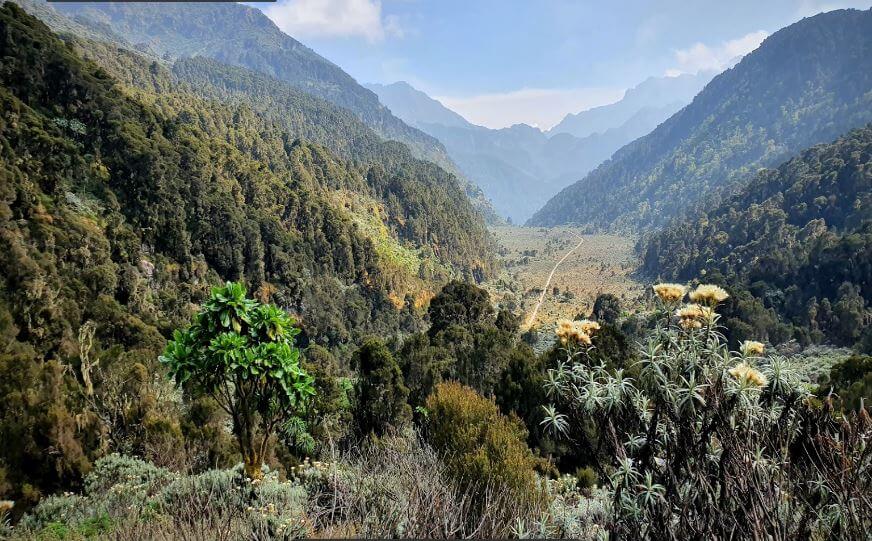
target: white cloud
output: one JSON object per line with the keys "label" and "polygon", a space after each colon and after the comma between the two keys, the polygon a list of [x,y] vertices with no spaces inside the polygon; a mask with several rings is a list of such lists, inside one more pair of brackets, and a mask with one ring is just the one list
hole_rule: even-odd
{"label": "white cloud", "polygon": [[848,8],[867,9],[871,8],[869,0],[799,0],[796,13],[797,17],[806,17],[815,15],[822,12],[826,12],[838,9]]}
{"label": "white cloud", "polygon": [[732,61],[747,54],[757,48],[764,39],[768,36],[767,32],[760,30],[733,40],[726,41],[716,46],[710,46],[699,42],[688,48],[675,51],[675,59],[677,66],[666,71],[666,76],[675,76],[685,73],[696,73],[700,71],[721,71],[729,67]]}
{"label": "white cloud", "polygon": [[549,129],[559,122],[567,113],[575,113],[597,106],[615,102],[623,96],[624,89],[600,87],[588,87],[575,89],[542,89],[528,88],[502,93],[494,93],[460,97],[440,96],[435,98],[473,123],[492,128],[501,128],[520,123],[524,123],[543,129]]}
{"label": "white cloud", "polygon": [[402,37],[403,32],[398,18],[393,16],[383,17],[380,0],[280,0],[276,3],[262,8],[265,14],[280,28],[291,36],[302,38],[361,37],[370,42],[382,41],[387,35]]}

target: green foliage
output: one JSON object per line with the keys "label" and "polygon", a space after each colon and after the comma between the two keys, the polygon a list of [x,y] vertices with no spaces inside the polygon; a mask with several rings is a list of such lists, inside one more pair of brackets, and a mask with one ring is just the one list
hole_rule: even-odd
{"label": "green foliage", "polygon": [[300,446],[298,455],[316,456],[325,454],[330,446],[339,442],[349,434],[353,420],[352,401],[354,389],[349,377],[343,375],[337,360],[327,349],[317,345],[311,345],[306,349],[302,365],[304,370],[314,378],[315,394],[308,406],[303,417],[305,424],[305,435],[296,431],[295,436],[303,436],[299,443],[307,442],[306,446]]}
{"label": "green foliage", "polygon": [[831,369],[828,382],[820,386],[817,394],[821,397],[827,396],[831,392],[837,396],[842,408],[848,411],[858,411],[863,407],[868,408],[872,401],[872,357],[866,356],[854,355],[838,363]]}
{"label": "green foliage", "polygon": [[[289,111],[286,107],[281,116],[296,125],[307,124],[313,129],[299,137],[324,144],[317,134],[329,134],[338,129],[343,146],[354,145],[362,130],[369,141],[400,141],[393,145],[458,177],[461,187],[484,213],[493,215],[493,209],[478,187],[462,179],[456,167],[438,141],[422,132],[405,124],[380,103],[375,95],[361,86],[342,70],[279,30],[264,14],[245,6],[171,6],[166,10],[157,10],[144,6],[117,6],[107,10],[102,6],[55,6],[56,10],[29,0],[21,0],[27,9],[49,23],[53,29],[115,44],[140,54],[189,65],[181,69],[182,77],[214,77],[201,66],[220,66],[236,79],[219,92],[237,91],[236,83],[250,84],[250,90],[257,92],[268,90],[261,81],[279,82],[297,96]],[[219,43],[214,40],[217,31],[224,37]],[[349,133],[343,138],[340,131],[349,127]],[[307,109],[312,103],[317,104],[315,112]],[[334,122],[339,117],[345,126]],[[200,86],[202,80],[191,83]],[[267,93],[269,102],[274,97]]]}
{"label": "green foliage", "polygon": [[243,284],[228,282],[225,286],[212,288],[212,294],[187,330],[177,330],[160,358],[178,384],[194,391],[211,395],[232,418],[234,432],[246,465],[246,472],[253,477],[258,477],[268,444],[279,422],[303,411],[310,397],[315,394],[314,379],[300,366],[300,352],[294,345],[294,338],[299,332],[290,316],[274,305],[262,304],[247,297]]}
{"label": "green foliage", "polygon": [[[577,426],[586,420],[595,424],[599,437],[595,465],[601,479],[607,480],[613,509],[609,530],[619,536],[679,538],[702,532],[714,537],[724,536],[805,538],[856,537],[869,530],[869,506],[863,495],[869,490],[869,478],[862,473],[869,467],[868,443],[872,426],[866,413],[838,418],[829,406],[818,408],[790,362],[781,356],[765,357],[762,343],[731,351],[719,329],[715,303],[710,299],[705,310],[696,305],[685,306],[683,318],[673,315],[677,302],[667,305],[642,352],[638,376],[629,376],[621,369],[608,369],[604,363],[592,363],[583,349],[549,372],[546,385],[549,395],[561,403],[562,412],[548,406],[544,423],[558,433],[569,437],[585,429]],[[736,521],[735,516],[767,516],[765,521]],[[697,318],[700,325],[687,325],[687,317]]]}
{"label": "green foliage", "polygon": [[863,315],[872,297],[872,213],[872,126],[854,131],[830,144],[813,147],[774,170],[763,170],[747,188],[696,218],[678,222],[650,239],[644,257],[645,272],[681,282],[697,275],[730,286],[732,295],[724,314],[732,345],[747,339],[762,339],[777,343],[794,337],[805,343],[827,340],[852,346],[868,326]]}
{"label": "green foliage", "polygon": [[411,409],[408,403],[409,389],[405,386],[402,372],[390,351],[382,341],[376,338],[367,339],[354,355],[352,363],[357,370],[356,401],[355,416],[357,428],[361,434],[366,435],[370,433],[381,436],[393,429],[400,429],[411,420]]}
{"label": "green foliage", "polygon": [[597,295],[592,311],[592,317],[599,321],[609,324],[615,324],[620,316],[622,311],[620,301],[617,296],[609,293]]}
{"label": "green foliage", "polygon": [[872,120],[872,57],[867,53],[872,42],[872,14],[867,10],[837,10],[803,19],[771,35],[736,66],[716,76],[696,97],[692,103],[658,126],[651,133],[623,147],[583,179],[559,193],[531,218],[530,225],[544,226],[568,223],[586,224],[596,228],[651,229],[663,226],[701,203],[752,183],[752,175],[761,167],[773,166],[806,147],[833,139]]}
{"label": "green foliage", "polygon": [[585,491],[589,491],[597,485],[598,481],[598,477],[596,473],[590,466],[582,468],[577,468],[575,475],[579,488]]}
{"label": "green foliage", "polygon": [[[8,437],[0,445],[4,476],[0,497],[19,500],[24,508],[43,494],[77,487],[96,459],[114,450],[137,455],[180,468],[218,467],[237,460],[225,429],[226,415],[209,399],[184,400],[169,387],[156,360],[172,331],[185,325],[209,295],[208,284],[244,280],[259,301],[284,306],[302,321],[301,342],[323,344],[346,358],[352,345],[368,332],[391,335],[420,329],[420,315],[411,307],[400,310],[391,302],[396,289],[415,287],[427,291],[454,274],[487,276],[492,269],[487,233],[451,176],[432,164],[416,161],[402,145],[377,141],[363,164],[341,159],[274,120],[282,102],[270,103],[273,116],[252,107],[257,97],[200,95],[157,62],[139,54],[77,37],[62,41],[11,2],[0,8],[0,368],[2,372],[0,424]],[[361,192],[384,208],[383,221],[392,240],[428,258],[423,277],[408,277],[385,264],[371,240],[359,231],[336,195]],[[313,108],[297,107],[302,126],[314,126],[326,103],[315,99]],[[278,362],[292,354],[280,346],[269,346]],[[338,139],[345,124],[329,131]],[[282,96],[294,96],[285,84]]]}
{"label": "green foliage", "polygon": [[506,487],[519,499],[536,498],[536,491],[534,469],[539,463],[525,444],[526,431],[517,418],[503,416],[495,403],[480,396],[474,390],[454,382],[439,384],[425,404],[429,412],[428,439],[441,454],[452,475],[484,491],[491,485]]}
{"label": "green foliage", "polygon": [[488,293],[475,285],[459,281],[452,281],[443,287],[441,291],[431,300],[428,311],[430,322],[430,336],[434,335],[452,325],[464,326],[470,329],[492,317],[494,312]]}

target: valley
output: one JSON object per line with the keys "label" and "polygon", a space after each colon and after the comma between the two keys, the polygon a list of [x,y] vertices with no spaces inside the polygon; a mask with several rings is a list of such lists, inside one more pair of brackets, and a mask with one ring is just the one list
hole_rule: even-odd
{"label": "valley", "polygon": [[[644,286],[634,275],[640,263],[634,250],[635,238],[611,234],[584,234],[581,229],[566,226],[550,228],[532,227],[499,226],[490,228],[498,241],[502,272],[484,285],[498,304],[510,308],[521,316],[522,328],[536,328],[551,331],[550,327],[559,319],[589,314],[598,294],[605,293],[615,294],[625,306],[634,306],[643,293]],[[534,321],[529,320],[552,270],[555,270]],[[555,265],[571,250],[571,254],[555,269]]]}
{"label": "valley", "polygon": [[615,8],[605,3],[475,3],[278,0],[267,4],[0,0],[0,520],[0,541],[65,540],[506,538],[633,539],[866,539],[872,523],[872,154],[872,0],[839,0],[840,8],[732,1],[726,12],[716,2]]}

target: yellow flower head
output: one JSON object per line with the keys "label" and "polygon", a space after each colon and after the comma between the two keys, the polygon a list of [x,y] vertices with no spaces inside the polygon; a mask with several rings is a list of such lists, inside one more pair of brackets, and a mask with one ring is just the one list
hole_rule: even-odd
{"label": "yellow flower head", "polygon": [[661,283],[653,286],[653,289],[656,295],[663,301],[667,303],[672,303],[680,301],[686,293],[687,289],[685,285],[670,283]]}
{"label": "yellow flower head", "polygon": [[711,308],[697,304],[689,304],[675,311],[675,315],[680,319],[689,319],[708,320],[712,318],[714,313]]}
{"label": "yellow flower head", "polygon": [[724,301],[729,297],[728,293],[722,288],[716,285],[700,284],[694,291],[690,293],[690,300],[695,303],[701,303],[711,306]]}
{"label": "yellow flower head", "polygon": [[595,331],[600,330],[600,325],[598,322],[586,319],[577,322],[581,329],[585,333],[590,334]]}
{"label": "yellow flower head", "polygon": [[746,363],[742,362],[729,370],[729,374],[741,383],[758,387],[763,387],[767,385],[767,379],[763,374]]}
{"label": "yellow flower head", "polygon": [[679,320],[679,324],[683,329],[687,330],[694,329],[698,329],[702,328],[702,322],[696,319],[686,318]]}
{"label": "yellow flower head", "polygon": [[763,354],[765,347],[763,343],[757,341],[745,340],[740,347],[740,351],[747,356],[760,356]]}
{"label": "yellow flower head", "polygon": [[679,325],[686,330],[702,328],[704,323],[713,321],[714,316],[714,312],[711,308],[697,304],[689,304],[676,310],[675,315],[679,321]]}
{"label": "yellow flower head", "polygon": [[599,323],[587,320],[577,321],[573,321],[562,319],[557,322],[555,333],[562,343],[572,342],[587,345],[591,345],[591,341],[590,334],[594,331],[599,329]]}

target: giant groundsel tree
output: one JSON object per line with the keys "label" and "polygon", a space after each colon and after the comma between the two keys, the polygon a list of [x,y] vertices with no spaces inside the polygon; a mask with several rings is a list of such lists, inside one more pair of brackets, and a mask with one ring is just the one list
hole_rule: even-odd
{"label": "giant groundsel tree", "polygon": [[179,385],[193,392],[211,395],[232,419],[233,428],[244,462],[246,474],[251,478],[260,478],[263,460],[271,437],[282,424],[302,413],[307,401],[314,393],[313,379],[300,365],[300,350],[294,346],[294,338],[299,332],[290,316],[283,310],[271,304],[263,304],[246,297],[246,289],[239,283],[228,282],[224,286],[213,288],[211,296],[186,331],[176,330],[161,359]]}

